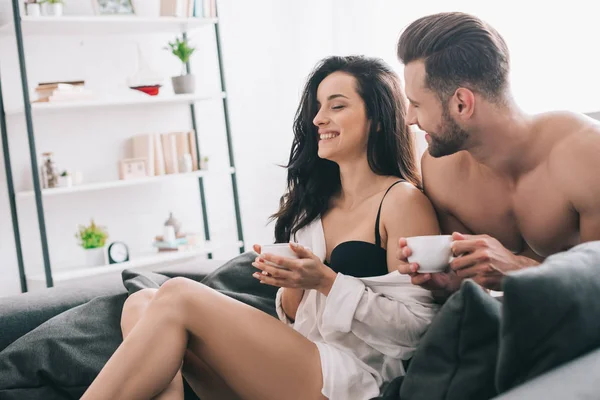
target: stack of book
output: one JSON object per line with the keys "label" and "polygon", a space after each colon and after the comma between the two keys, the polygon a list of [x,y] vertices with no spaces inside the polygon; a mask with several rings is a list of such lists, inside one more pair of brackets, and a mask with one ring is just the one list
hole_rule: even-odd
{"label": "stack of book", "polygon": [[38,98],[33,102],[53,102],[72,101],[89,100],[94,98],[94,94],[85,88],[85,81],[64,81],[62,82],[51,82],[39,83],[35,90]]}
{"label": "stack of book", "polygon": [[[168,174],[184,173],[198,170],[198,159],[196,145],[195,134],[193,130],[186,132],[178,132],[158,134],[149,134],[139,135],[131,138],[132,158],[142,158],[146,159],[147,170],[146,171],[148,176],[158,176]],[[185,170],[185,166],[181,161],[186,157],[191,158],[191,170]]]}
{"label": "stack of book", "polygon": [[161,16],[167,16],[185,18],[193,17],[208,18],[216,18],[216,0],[161,0]]}

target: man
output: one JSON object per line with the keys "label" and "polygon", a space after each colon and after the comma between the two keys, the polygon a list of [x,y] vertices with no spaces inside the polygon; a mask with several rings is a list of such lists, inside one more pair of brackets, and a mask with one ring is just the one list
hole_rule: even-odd
{"label": "man", "polygon": [[435,295],[442,298],[457,290],[462,279],[471,278],[487,289],[501,290],[502,278],[509,271],[535,266],[547,256],[570,248],[582,242],[600,240],[600,127],[594,119],[568,112],[554,112],[531,116],[519,109],[512,98],[508,82],[509,56],[506,44],[498,32],[481,20],[468,14],[454,12],[426,16],[412,23],[401,35],[398,45],[398,57],[405,66],[406,93],[409,100],[408,121],[425,131],[429,146],[422,159],[422,171],[425,191],[437,211],[443,233],[453,233],[453,253],[461,256],[452,262],[448,273],[418,274],[418,265],[407,263],[407,257],[412,253],[402,238],[398,252],[400,272],[410,274],[413,283],[432,290]]}

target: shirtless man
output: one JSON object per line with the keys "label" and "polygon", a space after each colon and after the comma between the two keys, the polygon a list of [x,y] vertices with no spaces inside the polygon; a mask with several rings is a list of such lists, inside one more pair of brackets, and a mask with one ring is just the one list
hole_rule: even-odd
{"label": "shirtless man", "polygon": [[406,262],[410,252],[405,239],[400,239],[398,254],[400,260],[399,271],[411,275],[413,283],[429,289],[442,299],[458,289],[462,279],[471,278],[487,289],[500,290],[505,272],[538,265],[545,257],[568,249],[580,243],[600,239],[600,127],[594,119],[568,112],[553,112],[530,116],[518,108],[511,96],[508,80],[509,56],[506,44],[497,31],[475,16],[455,12],[426,16],[412,23],[401,35],[398,45],[398,57],[405,66],[406,95],[410,100],[407,120],[427,133],[428,149],[421,160],[425,192],[437,211],[443,233],[454,234],[453,253],[462,256],[452,262],[448,273],[418,274],[418,265]]}

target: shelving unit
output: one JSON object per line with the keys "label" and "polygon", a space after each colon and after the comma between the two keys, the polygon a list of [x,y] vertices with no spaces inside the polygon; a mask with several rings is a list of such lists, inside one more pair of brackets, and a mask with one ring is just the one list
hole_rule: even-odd
{"label": "shelving unit", "polygon": [[[141,34],[171,32],[187,32],[205,25],[215,25],[219,22],[217,18],[189,18],[163,17],[151,18],[131,16],[77,16],[49,17],[37,17],[21,16],[20,24],[23,35],[81,35],[110,34],[114,35],[129,34]],[[16,26],[13,22],[0,27],[0,35],[10,35],[14,33]]]}
{"label": "shelving unit", "polygon": [[[208,246],[200,250],[176,253],[158,253],[132,259],[130,262],[108,266],[66,271],[61,270],[54,276],[49,253],[43,204],[44,197],[61,195],[66,196],[73,193],[103,190],[136,185],[155,184],[176,179],[198,178],[205,241],[211,241],[203,178],[210,172],[202,170],[185,174],[175,174],[132,180],[92,183],[66,188],[41,189],[33,120],[35,116],[53,113],[65,113],[78,110],[142,105],[153,106],[172,104],[184,104],[189,106],[192,128],[195,134],[198,165],[202,159],[196,121],[195,103],[207,100],[221,99],[224,117],[230,169],[219,172],[230,175],[237,229],[237,241],[232,241],[242,253],[245,249],[242,228],[236,176],[221,48],[218,18],[181,18],[169,17],[147,18],[132,16],[109,16],[37,17],[20,16],[19,0],[12,0],[13,12],[13,22],[0,27],[0,35],[14,35],[17,43],[23,98],[23,107],[5,111],[0,81],[0,131],[2,137],[5,165],[21,287],[22,292],[27,292],[27,279],[23,259],[16,200],[34,198],[40,235],[46,287],[53,287],[55,279],[60,280],[80,278],[130,268],[134,268],[206,254],[211,259],[214,247]],[[150,34],[168,32],[182,33],[185,38],[190,30],[210,25],[214,26],[221,91],[216,93],[199,93],[187,95],[166,95],[160,96],[132,95],[125,98],[101,98],[94,100],[66,103],[31,103],[30,99],[23,37],[30,35],[101,35]],[[33,190],[15,193],[6,122],[6,116],[25,115],[33,184]],[[189,62],[185,67],[190,74]],[[40,279],[39,275],[31,279]]]}
{"label": "shelving unit", "polygon": [[[114,188],[135,186],[139,185],[143,185],[189,178],[201,178],[207,176],[210,172],[201,170],[188,173],[182,173],[143,178],[92,183],[63,188],[42,189],[42,195],[46,197],[81,192],[104,190]],[[23,191],[16,194],[18,198],[28,198],[35,197],[35,191]],[[232,174],[235,172],[235,168],[231,168],[224,173]],[[211,171],[210,174],[219,174]]]}
{"label": "shelving unit", "polygon": [[[76,102],[34,103],[30,106],[32,111],[35,115],[42,115],[67,111],[72,111],[85,109],[108,108],[126,106],[147,106],[173,104],[192,104],[202,101],[227,98],[224,92],[213,94],[190,94],[149,96],[140,92],[138,96],[134,93],[126,98],[109,98],[90,100],[84,100]],[[20,115],[25,112],[23,107],[6,110],[6,116]]]}

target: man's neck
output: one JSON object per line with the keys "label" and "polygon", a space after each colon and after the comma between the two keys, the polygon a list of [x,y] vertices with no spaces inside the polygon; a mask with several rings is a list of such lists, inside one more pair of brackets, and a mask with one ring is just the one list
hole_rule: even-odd
{"label": "man's neck", "polygon": [[537,165],[538,159],[532,151],[531,142],[534,138],[533,119],[511,101],[505,105],[499,106],[488,103],[482,104],[483,109],[478,118],[480,119],[477,130],[472,134],[473,142],[467,150],[475,160],[491,169],[498,174],[505,175],[514,180]]}

